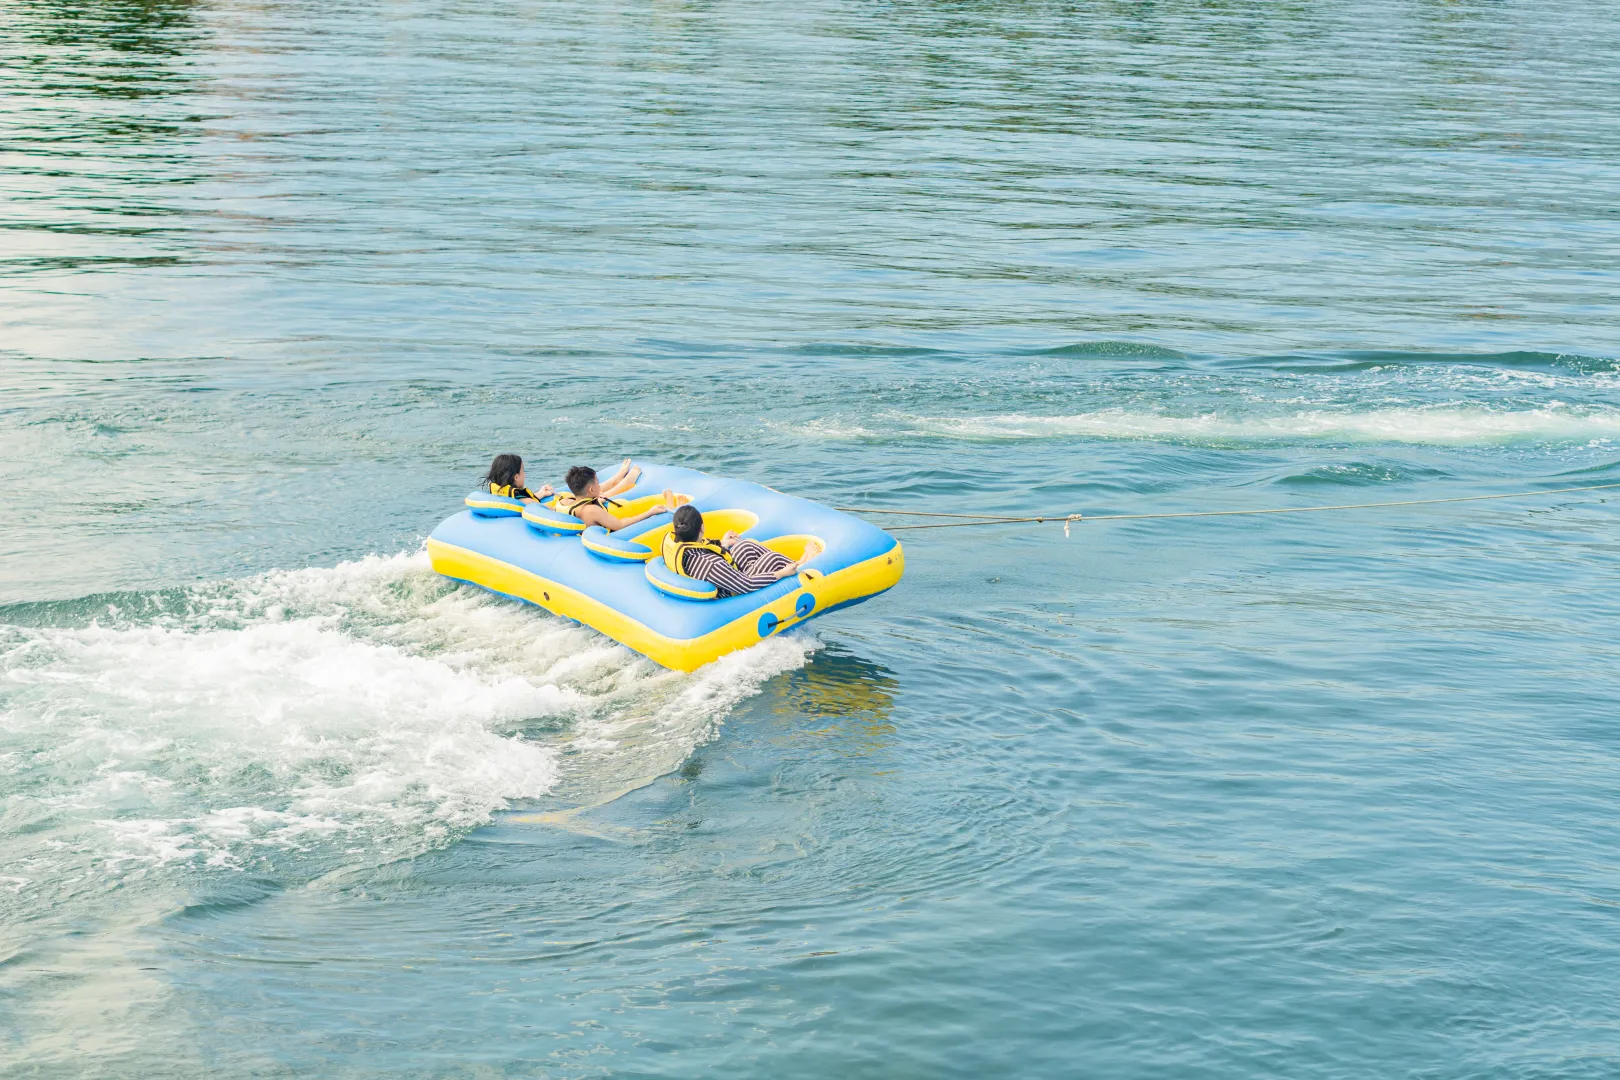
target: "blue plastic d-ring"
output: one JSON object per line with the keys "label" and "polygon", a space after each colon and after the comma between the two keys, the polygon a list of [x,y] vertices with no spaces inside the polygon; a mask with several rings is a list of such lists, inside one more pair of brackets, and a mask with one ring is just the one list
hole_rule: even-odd
{"label": "blue plastic d-ring", "polygon": [[761,638],[767,637],[777,628],[779,621],[778,616],[770,612],[765,612],[760,617],[758,621],[758,633]]}
{"label": "blue plastic d-ring", "polygon": [[804,593],[797,600],[795,606],[795,615],[800,618],[804,618],[812,612],[816,605],[816,599],[811,593]]}

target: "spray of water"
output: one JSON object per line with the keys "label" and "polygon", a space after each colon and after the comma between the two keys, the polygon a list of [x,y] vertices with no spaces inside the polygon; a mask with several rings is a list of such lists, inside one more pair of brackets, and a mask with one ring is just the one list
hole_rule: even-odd
{"label": "spray of water", "polygon": [[509,807],[553,813],[592,804],[678,766],[734,706],[776,673],[802,665],[814,642],[802,637],[772,641],[689,675],[666,671],[586,629],[437,577],[416,553],[288,572],[167,593],[124,596],[0,621],[0,938],[0,962],[50,935],[46,923],[98,917],[112,910],[161,910],[206,881],[244,874],[295,883],[440,847]]}

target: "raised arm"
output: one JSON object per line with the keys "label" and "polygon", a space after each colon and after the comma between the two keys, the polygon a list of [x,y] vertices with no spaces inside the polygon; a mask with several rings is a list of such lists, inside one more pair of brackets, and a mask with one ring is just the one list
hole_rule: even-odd
{"label": "raised arm", "polygon": [[590,524],[600,525],[611,533],[658,515],[672,512],[674,500],[672,492],[665,490],[663,502],[634,517],[622,519],[605,510],[595,506],[588,506],[581,509],[580,518]]}
{"label": "raised arm", "polygon": [[662,514],[672,513],[676,507],[676,499],[671,489],[664,489],[662,503],[654,506],[636,517],[621,520],[620,528],[638,523],[652,517]]}

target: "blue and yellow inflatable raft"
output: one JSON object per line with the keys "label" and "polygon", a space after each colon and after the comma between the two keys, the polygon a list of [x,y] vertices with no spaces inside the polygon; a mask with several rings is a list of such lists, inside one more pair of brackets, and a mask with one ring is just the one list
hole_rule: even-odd
{"label": "blue and yellow inflatable raft", "polygon": [[426,542],[432,566],[440,574],[528,602],[588,626],[670,668],[687,672],[822,614],[867,600],[898,583],[904,571],[903,547],[891,535],[856,517],[756,484],[675,467],[645,466],[638,483],[612,510],[621,517],[633,517],[658,502],[667,487],[703,512],[705,535],[715,539],[732,530],[797,560],[813,539],[824,549],[795,575],[754,593],[717,600],[713,585],[671,572],[659,554],[671,517],[663,514],[613,533],[542,506],[477,491],[466,497],[466,509],[441,523]]}

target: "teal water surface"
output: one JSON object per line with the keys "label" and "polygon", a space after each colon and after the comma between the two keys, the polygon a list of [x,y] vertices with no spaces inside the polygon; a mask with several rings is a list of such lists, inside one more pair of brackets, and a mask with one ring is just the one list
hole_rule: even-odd
{"label": "teal water surface", "polygon": [[1572,2],[1179,3],[368,3],[7,0],[0,8],[0,1071],[5,1077],[1611,1077],[1620,1071],[1620,778],[1617,520],[1607,493],[1333,514],[911,531],[899,589],[687,676],[663,671],[590,631],[434,577],[419,546],[499,450],[525,453],[535,479],[629,455],[744,477],[837,505],[1101,515],[1393,501],[1620,482],[1620,31],[1607,6]]}

